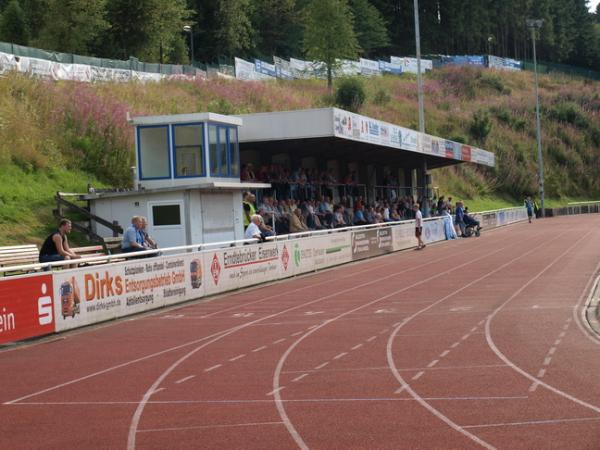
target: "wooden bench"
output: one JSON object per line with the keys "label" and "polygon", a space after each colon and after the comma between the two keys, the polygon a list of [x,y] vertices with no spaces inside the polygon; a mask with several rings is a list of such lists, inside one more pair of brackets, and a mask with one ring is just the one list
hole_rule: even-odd
{"label": "wooden bench", "polygon": [[[39,259],[39,248],[34,244],[26,244],[28,245],[8,246],[0,247],[0,267],[4,268],[12,266],[18,266],[38,263]],[[8,272],[2,272],[5,274]]]}
{"label": "wooden bench", "polygon": [[121,249],[122,241],[123,237],[103,237],[103,247],[106,254],[110,255],[122,253],[122,247]]}

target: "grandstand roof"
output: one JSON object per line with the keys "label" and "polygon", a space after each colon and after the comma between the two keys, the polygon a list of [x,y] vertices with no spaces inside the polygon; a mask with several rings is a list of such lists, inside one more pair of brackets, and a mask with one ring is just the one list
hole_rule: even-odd
{"label": "grandstand roof", "polygon": [[491,166],[495,165],[494,153],[420,132],[336,108],[322,108],[279,112],[259,113],[240,115],[244,125],[240,128],[240,144],[242,149],[255,149],[263,153],[275,153],[292,152],[300,157],[317,156],[331,158],[342,158],[381,164],[396,164],[403,167],[421,167],[425,156],[429,168],[433,168],[469,162]]}

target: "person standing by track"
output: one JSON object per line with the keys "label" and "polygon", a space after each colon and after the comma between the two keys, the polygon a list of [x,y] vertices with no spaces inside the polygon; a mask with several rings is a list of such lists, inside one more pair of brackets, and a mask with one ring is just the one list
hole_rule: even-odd
{"label": "person standing by track", "polygon": [[415,203],[413,206],[413,210],[415,214],[415,236],[418,242],[417,251],[426,247],[426,246],[422,239],[423,223],[423,219],[422,214],[419,208],[419,203]]}

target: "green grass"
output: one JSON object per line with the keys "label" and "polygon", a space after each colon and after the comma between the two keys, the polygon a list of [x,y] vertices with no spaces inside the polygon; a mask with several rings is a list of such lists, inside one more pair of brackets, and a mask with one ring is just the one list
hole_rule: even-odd
{"label": "green grass", "polygon": [[[51,213],[56,206],[54,198],[57,191],[86,193],[88,182],[96,186],[100,186],[97,180],[89,174],[57,168],[33,171],[25,171],[21,168],[13,164],[3,165],[0,175],[0,245],[12,245],[26,243],[40,244],[51,229],[56,228],[56,220]],[[74,234],[73,242],[81,241],[81,237]]]}
{"label": "green grass", "polygon": [[[332,105],[333,97],[322,80],[302,80],[253,83],[219,79],[196,81],[165,81],[158,83],[92,83],[51,82],[11,73],[0,79],[0,245],[19,243],[39,243],[54,224],[53,212],[55,191],[84,192],[89,182],[97,186],[127,187],[131,182],[128,168],[134,159],[133,128],[125,116],[211,112],[233,114],[315,108]],[[447,67],[424,76],[427,133],[477,146],[496,153],[496,168],[487,168],[471,164],[432,170],[433,182],[440,194],[464,200],[473,212],[521,205],[525,196],[537,194],[535,119],[532,91],[533,79],[530,72],[503,73],[472,68]],[[547,207],[564,206],[569,202],[600,198],[600,120],[600,82],[542,74],[540,84]],[[418,127],[417,99],[414,76],[385,76],[363,79],[367,96],[361,114],[414,129]],[[490,134],[473,133],[474,116],[479,112],[489,118]]]}

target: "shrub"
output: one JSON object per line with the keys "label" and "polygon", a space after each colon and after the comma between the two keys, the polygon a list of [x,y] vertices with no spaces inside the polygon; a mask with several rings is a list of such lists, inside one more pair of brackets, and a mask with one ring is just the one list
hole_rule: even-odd
{"label": "shrub", "polygon": [[469,132],[474,139],[478,142],[483,144],[491,131],[492,127],[491,121],[487,112],[481,111],[477,111],[473,116],[473,118],[469,127]]}
{"label": "shrub", "polygon": [[336,105],[342,108],[354,112],[358,112],[364,103],[366,96],[363,83],[359,78],[345,78],[340,81],[335,96]]}
{"label": "shrub", "polygon": [[380,106],[384,106],[390,102],[391,98],[387,91],[383,89],[379,89],[376,93],[373,100],[374,103]]}

